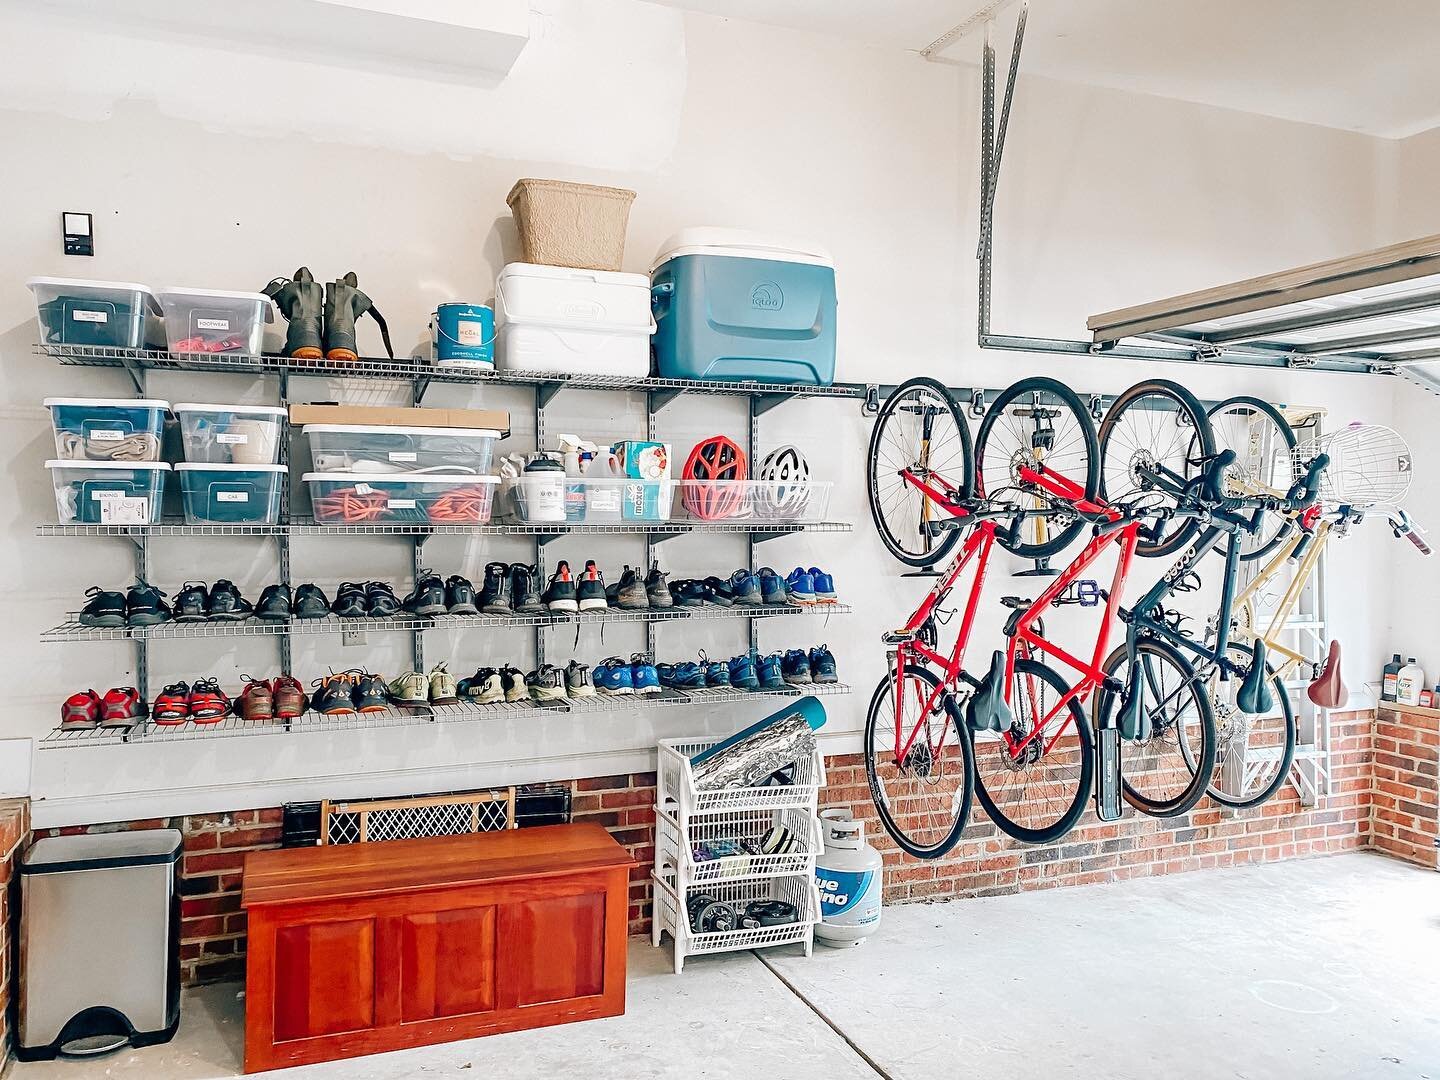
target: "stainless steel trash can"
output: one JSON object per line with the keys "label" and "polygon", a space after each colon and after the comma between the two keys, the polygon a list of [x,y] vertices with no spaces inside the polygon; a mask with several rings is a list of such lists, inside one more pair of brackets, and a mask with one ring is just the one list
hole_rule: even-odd
{"label": "stainless steel trash can", "polygon": [[21,887],[20,981],[15,1053],[21,1060],[100,1054],[128,1045],[141,1046],[169,1041],[177,1029],[179,1018],[179,898],[176,879],[183,838],[178,831],[168,829],[41,838],[23,855],[19,868]]}

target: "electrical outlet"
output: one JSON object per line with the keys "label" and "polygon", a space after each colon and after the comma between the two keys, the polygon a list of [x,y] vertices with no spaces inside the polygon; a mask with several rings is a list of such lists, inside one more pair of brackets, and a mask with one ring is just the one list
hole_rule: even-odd
{"label": "electrical outlet", "polygon": [[367,633],[362,630],[356,630],[346,629],[342,631],[342,646],[346,647],[353,646],[362,646],[366,644],[367,638]]}

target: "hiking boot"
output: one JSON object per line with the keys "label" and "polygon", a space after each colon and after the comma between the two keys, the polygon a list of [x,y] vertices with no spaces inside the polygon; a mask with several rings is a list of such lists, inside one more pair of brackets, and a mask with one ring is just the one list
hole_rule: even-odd
{"label": "hiking boot", "polygon": [[604,579],[594,560],[587,560],[585,567],[581,574],[577,588],[578,609],[581,611],[604,610],[608,608]]}
{"label": "hiking boot", "polygon": [[816,603],[836,603],[838,598],[835,589],[833,576],[815,567],[810,567],[808,573],[812,580],[814,594]]}
{"label": "hiking boot", "polygon": [[728,580],[724,580],[716,576],[708,576],[700,583],[710,592],[704,597],[707,601],[723,607],[732,607],[735,601],[735,595],[730,588]]}
{"label": "hiking boot", "polygon": [[446,607],[450,615],[474,615],[479,613],[476,591],[472,582],[462,575],[456,574],[445,580]]}
{"label": "hiking boot", "polygon": [[255,613],[257,618],[268,621],[285,621],[290,618],[293,601],[290,587],[282,584],[271,584],[262,591]]}
{"label": "hiking boot", "polygon": [[518,614],[544,614],[547,609],[539,591],[537,570],[533,565],[514,564],[510,567],[511,601],[514,612]]}
{"label": "hiking boot", "polygon": [[126,621],[129,626],[139,627],[156,625],[170,620],[171,616],[170,608],[164,601],[165,593],[147,583],[139,582],[129,588],[126,599]]}
{"label": "hiking boot", "polygon": [[759,582],[762,595],[762,602],[767,605],[781,605],[790,603],[789,594],[785,580],[775,571],[768,567],[762,567],[758,572]]}
{"label": "hiking boot", "polygon": [[283,355],[291,358],[317,360],[322,357],[322,317],[325,300],[324,290],[306,267],[300,267],[291,279],[275,278],[262,291],[273,300],[288,323]]}
{"label": "hiking boot", "polygon": [[594,670],[594,683],[600,694],[610,696],[630,695],[634,693],[633,675],[631,666],[619,657],[610,657],[600,663]]}
{"label": "hiking boot", "polygon": [[189,707],[190,687],[184,680],[173,684],[167,685],[155,699],[152,710],[152,718],[157,725],[177,725],[185,723],[189,717]]}
{"label": "hiking boot", "polygon": [[279,719],[294,719],[300,717],[305,712],[307,705],[305,692],[299,681],[288,675],[281,675],[272,680],[270,685],[275,717]]}
{"label": "hiking boot", "polygon": [[270,721],[274,719],[275,711],[273,692],[267,682],[252,679],[247,675],[242,675],[242,680],[245,684],[237,704],[238,715],[245,721]]}
{"label": "hiking boot", "polygon": [[457,704],[459,700],[457,683],[453,676],[448,671],[447,665],[443,662],[435,666],[429,676],[429,704],[440,706]]}
{"label": "hiking boot", "polygon": [[786,579],[785,584],[792,602],[804,605],[813,604],[817,600],[813,576],[803,568],[797,567]]}
{"label": "hiking boot", "polygon": [[400,602],[391,585],[387,583],[371,581],[365,584],[365,598],[368,615],[372,618],[389,618],[395,616],[400,610]]}
{"label": "hiking boot", "polygon": [[565,700],[565,679],[560,669],[550,664],[545,664],[525,677],[526,684],[533,701],[546,703]]}
{"label": "hiking boot", "polygon": [[597,693],[588,665],[572,660],[564,671],[566,697],[573,698],[593,697]]}
{"label": "hiking boot", "polygon": [[219,687],[214,677],[208,677],[197,681],[192,685],[188,699],[188,707],[190,719],[199,724],[207,724],[219,722],[231,709],[231,702]]}
{"label": "hiking boot", "polygon": [[326,617],[329,613],[329,602],[324,592],[316,585],[307,583],[299,586],[295,593],[293,612],[296,619],[314,619]]}
{"label": "hiking boot", "polygon": [[354,685],[352,673],[346,672],[323,676],[311,684],[317,688],[312,698],[311,707],[314,711],[329,716],[354,715],[356,711],[353,696]]}
{"label": "hiking boot", "polygon": [[146,703],[135,688],[129,686],[109,689],[101,701],[99,720],[99,726],[103,728],[118,727],[129,727],[144,720],[148,713]]}
{"label": "hiking boot", "polygon": [[63,730],[75,730],[92,729],[98,726],[102,707],[101,699],[92,688],[73,694],[62,703],[60,727]]}
{"label": "hiking boot", "polygon": [[528,699],[529,693],[523,673],[518,669],[508,664],[501,668],[499,673],[501,677],[505,701],[512,703]]}
{"label": "hiking boot", "polygon": [[202,621],[206,620],[207,596],[207,586],[202,582],[185,582],[174,600],[173,615],[176,622]]}
{"label": "hiking boot", "polygon": [[352,270],[342,278],[327,284],[324,291],[324,355],[327,360],[338,362],[354,362],[358,359],[356,321],[368,312],[380,328],[387,355],[393,360],[394,354],[386,322],[367,295],[359,290],[357,276]]}
{"label": "hiking boot", "polygon": [[447,611],[444,580],[430,571],[422,569],[415,587],[403,602],[403,609],[410,614],[418,616],[445,615]]}
{"label": "hiking boot", "polygon": [[480,599],[480,609],[487,614],[508,615],[513,613],[511,594],[512,569],[504,563],[499,561],[486,564]]}
{"label": "hiking boot", "polygon": [[791,685],[810,685],[813,681],[809,655],[805,650],[788,650],[782,658],[782,671],[784,682]]}
{"label": "hiking boot", "polygon": [[567,561],[562,560],[558,563],[549,585],[542,597],[542,601],[548,610],[573,613],[579,610],[576,587]]}
{"label": "hiking boot", "polygon": [[81,611],[78,618],[80,625],[90,627],[122,627],[126,625],[127,611],[126,596],[119,592],[102,590],[97,586],[87,590],[85,595],[90,598]]}
{"label": "hiking boot", "polygon": [[430,680],[421,672],[412,671],[399,676],[388,685],[388,697],[397,705],[408,706],[426,705],[429,699]]}
{"label": "hiking boot", "polygon": [[381,677],[373,674],[365,674],[353,688],[352,699],[358,712],[362,714],[370,714],[389,711],[388,686]]}
{"label": "hiking boot", "polygon": [[647,610],[651,605],[644,582],[635,570],[626,565],[618,582],[609,586],[606,590],[606,597],[608,605],[624,610]]}
{"label": "hiking boot", "polygon": [[835,659],[827,645],[823,645],[811,649],[809,655],[812,682],[816,684],[836,683],[838,679],[838,671]]}
{"label": "hiking boot", "polygon": [[690,608],[703,606],[706,590],[702,583],[693,579],[681,579],[670,584],[669,590],[673,600],[673,606]]}
{"label": "hiking boot", "polygon": [[653,659],[646,653],[634,653],[631,657],[631,679],[635,694],[643,695],[653,695],[661,693],[662,689]]}
{"label": "hiking boot", "polygon": [[783,673],[783,660],[779,652],[760,658],[755,665],[760,689],[767,691],[783,690],[787,686]]}
{"label": "hiking boot", "polygon": [[743,654],[733,658],[728,662],[729,680],[732,687],[749,691],[760,689],[760,682],[757,674],[755,662],[749,654]]}
{"label": "hiking boot", "polygon": [[253,607],[249,601],[244,598],[236,586],[228,579],[218,579],[211,587],[206,603],[206,618],[215,621],[242,621],[253,616]]}
{"label": "hiking boot", "polygon": [[738,606],[756,606],[762,604],[763,596],[758,577],[750,569],[741,568],[734,571],[726,583],[733,598],[733,603]]}
{"label": "hiking boot", "polygon": [[343,618],[367,618],[368,612],[365,589],[360,584],[351,582],[342,582],[338,588],[335,598],[331,605],[331,609],[334,614]]}
{"label": "hiking boot", "polygon": [[658,560],[653,562],[644,583],[650,608],[667,609],[674,606],[674,601],[667,583],[668,573],[659,569]]}

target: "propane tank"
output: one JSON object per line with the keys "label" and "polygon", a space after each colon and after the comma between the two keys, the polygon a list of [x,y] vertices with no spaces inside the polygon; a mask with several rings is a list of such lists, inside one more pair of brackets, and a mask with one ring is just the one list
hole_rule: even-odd
{"label": "propane tank", "polygon": [[860,944],[880,923],[883,880],[883,861],[879,852],[864,841],[864,822],[854,820],[849,808],[829,808],[819,813],[825,848],[817,860],[816,869],[822,919],[815,929],[816,939],[827,945],[838,947]]}

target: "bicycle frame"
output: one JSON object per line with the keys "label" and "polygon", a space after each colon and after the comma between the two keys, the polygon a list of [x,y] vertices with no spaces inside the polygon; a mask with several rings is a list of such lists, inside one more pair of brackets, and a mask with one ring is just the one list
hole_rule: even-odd
{"label": "bicycle frame", "polygon": [[1264,629],[1235,627],[1232,632],[1234,639],[1251,645],[1257,640],[1263,641],[1268,651],[1284,658],[1284,663],[1276,670],[1282,679],[1288,678],[1302,664],[1315,662],[1308,657],[1285,644],[1280,639],[1305,587],[1318,564],[1332,530],[1332,522],[1322,517],[1311,533],[1297,529],[1256,575],[1235,597],[1236,608],[1250,603],[1266,584],[1280,573],[1281,568],[1294,557],[1296,550],[1309,538],[1309,543],[1295,568],[1289,585]]}

